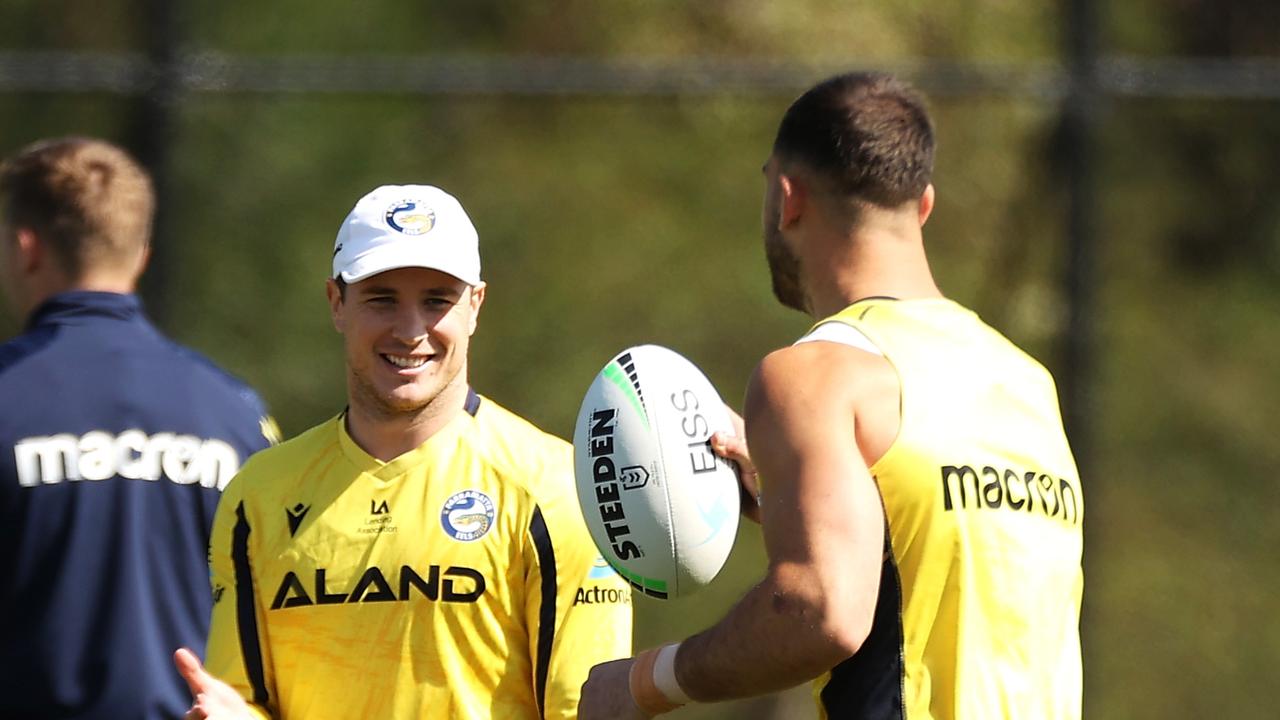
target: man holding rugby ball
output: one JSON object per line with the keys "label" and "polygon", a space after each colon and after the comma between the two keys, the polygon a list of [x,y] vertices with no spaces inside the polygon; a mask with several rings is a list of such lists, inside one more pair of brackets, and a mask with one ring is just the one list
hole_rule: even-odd
{"label": "man holding rugby ball", "polygon": [[[1046,370],[971,312],[940,294],[926,258],[921,230],[934,206],[932,125],[920,95],[887,74],[849,74],[828,79],[806,92],[786,111],[765,168],[764,235],[774,292],[783,304],[811,315],[817,324],[794,344],[767,355],[751,378],[745,402],[745,431],[759,476],[761,519],[769,562],[765,577],[719,623],[687,640],[593,668],[579,705],[581,719],[652,717],[690,702],[711,702],[768,693],[813,680],[820,715],[833,718],[1009,718],[1079,720],[1081,713],[1080,601],[1083,505],[1079,477],[1062,427],[1053,379]],[[752,470],[744,442],[719,436],[716,449]]]}

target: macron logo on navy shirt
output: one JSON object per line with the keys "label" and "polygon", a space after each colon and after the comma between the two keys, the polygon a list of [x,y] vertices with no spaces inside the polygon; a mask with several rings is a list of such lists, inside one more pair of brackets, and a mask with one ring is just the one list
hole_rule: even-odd
{"label": "macron logo on navy shirt", "polygon": [[148,435],[140,430],[127,430],[116,435],[95,429],[79,437],[69,433],[21,439],[14,447],[19,484],[25,488],[65,481],[102,480],[117,476],[131,479],[155,481],[163,478],[177,484],[198,484],[207,488],[223,489],[239,468],[240,460],[236,450],[224,441],[164,432]]}

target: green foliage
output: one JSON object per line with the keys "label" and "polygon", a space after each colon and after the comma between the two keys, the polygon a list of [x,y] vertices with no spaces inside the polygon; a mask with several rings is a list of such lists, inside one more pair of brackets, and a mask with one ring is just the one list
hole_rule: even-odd
{"label": "green foliage", "polygon": [[[480,231],[489,296],[473,346],[471,374],[478,390],[566,437],[589,379],[620,347],[648,341],[669,345],[697,362],[735,406],[757,359],[805,331],[809,320],[773,302],[760,246],[760,167],[794,87],[766,93],[681,98],[192,94],[180,104],[165,233],[156,243],[164,294],[147,297],[167,330],[259,387],[290,436],[340,410],[345,399],[340,342],[330,326],[323,291],[335,231],[357,197],[388,181],[436,183],[461,198]],[[1274,715],[1264,696],[1280,645],[1270,550],[1280,539],[1267,510],[1276,505],[1280,451],[1267,420],[1280,401],[1273,363],[1279,343],[1280,212],[1276,211],[1277,104],[1123,100],[1108,103],[1101,144],[1098,374],[1092,414],[1096,456],[1087,471],[1086,695],[1091,719]],[[913,59],[1048,62],[1060,51],[1056,7],[999,0],[952,3],[725,0],[693,3],[549,1],[323,4],[287,0],[271,3],[191,3],[179,13],[188,49],[250,54],[647,59],[742,57],[830,65],[891,65]],[[1051,151],[1058,108],[1039,99],[939,96],[932,102],[939,134],[938,206],[925,234],[941,286],[1052,366],[1063,331],[1064,196]],[[1265,2],[1162,4],[1149,0],[1106,7],[1104,29],[1126,53],[1269,51],[1255,39],[1275,14]],[[0,12],[0,48],[141,49],[144,36],[139,3],[12,0]],[[132,102],[104,95],[0,94],[0,149],[5,153],[38,137],[76,132],[127,139]],[[760,532],[748,525],[728,569],[701,596],[669,603],[637,599],[638,645],[683,637],[715,621],[763,572]],[[804,688],[776,698],[681,711],[674,718],[813,716]],[[1224,12],[1200,29],[1200,5]],[[20,327],[11,317],[0,324],[6,336]]]}
{"label": "green foliage", "polygon": [[138,51],[144,33],[141,3],[118,0],[5,0],[0,12],[0,50],[24,49],[45,51],[62,50],[81,52],[123,51]]}

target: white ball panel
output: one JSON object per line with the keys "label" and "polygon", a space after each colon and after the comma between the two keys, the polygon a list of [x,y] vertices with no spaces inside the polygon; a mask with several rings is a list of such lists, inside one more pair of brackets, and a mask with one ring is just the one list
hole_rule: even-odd
{"label": "white ball panel", "polygon": [[598,374],[585,396],[575,430],[575,475],[585,520],[603,556],[637,588],[657,598],[689,594],[712,580],[724,564],[736,536],[738,516],[738,481],[731,465],[713,454],[707,441],[715,431],[732,429],[727,409],[708,380],[692,363],[666,348],[649,345],[624,350]]}

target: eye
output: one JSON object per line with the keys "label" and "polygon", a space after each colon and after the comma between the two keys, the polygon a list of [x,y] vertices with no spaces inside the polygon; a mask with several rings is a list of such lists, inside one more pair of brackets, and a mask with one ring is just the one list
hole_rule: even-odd
{"label": "eye", "polygon": [[394,296],[384,295],[379,295],[375,296],[372,296],[366,299],[366,303],[373,305],[389,305],[394,304],[395,300]]}
{"label": "eye", "polygon": [[454,303],[454,301],[448,298],[442,297],[432,297],[425,300],[425,303],[428,308],[439,310],[450,308]]}

